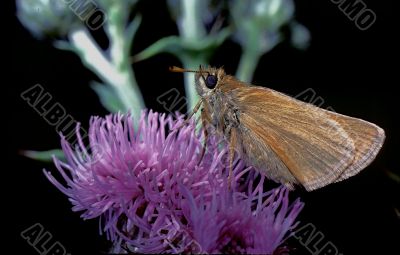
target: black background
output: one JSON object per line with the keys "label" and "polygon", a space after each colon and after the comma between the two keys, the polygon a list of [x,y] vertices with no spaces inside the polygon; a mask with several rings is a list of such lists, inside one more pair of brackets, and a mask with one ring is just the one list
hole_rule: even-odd
{"label": "black background", "polygon": [[[399,220],[393,208],[399,208],[398,197],[399,192],[398,185],[386,175],[385,171],[399,172],[398,150],[399,146],[398,97],[395,88],[398,84],[398,56],[394,46],[398,46],[394,1],[364,1],[377,14],[377,21],[369,30],[361,31],[329,0],[296,1],[296,19],[311,31],[312,41],[306,52],[293,49],[288,42],[282,43],[262,58],[254,77],[254,84],[263,85],[294,96],[307,88],[313,88],[326,102],[325,107],[332,106],[337,112],[371,121],[385,129],[387,138],[384,146],[376,161],[362,173],[350,179],[310,193],[299,191],[293,192],[293,197],[300,196],[306,204],[300,216],[301,224],[311,223],[344,254],[399,254]],[[108,245],[104,236],[98,236],[98,220],[82,221],[77,213],[73,213],[66,197],[53,187],[42,174],[42,168],[55,169],[53,165],[34,161],[18,155],[20,149],[46,150],[59,147],[59,138],[53,127],[47,124],[20,96],[21,92],[39,82],[72,116],[86,127],[90,116],[108,114],[100,104],[97,97],[88,85],[89,81],[97,79],[92,73],[84,68],[78,57],[71,53],[54,49],[49,41],[37,41],[20,24],[14,15],[12,22],[13,29],[12,46],[12,83],[2,84],[6,91],[8,117],[6,138],[10,141],[6,157],[12,161],[4,170],[11,177],[5,177],[2,184],[7,192],[3,195],[11,200],[5,206],[11,218],[7,218],[7,223],[12,223],[11,232],[7,230],[7,236],[14,243],[5,245],[17,252],[36,253],[20,236],[21,231],[36,223],[40,223],[72,254],[106,252]],[[182,65],[174,56],[162,54],[147,60],[133,65],[148,107],[162,111],[155,98],[174,86],[183,92],[183,80],[181,75],[169,73],[166,68],[171,65]],[[132,54],[136,53],[160,38],[177,33],[176,25],[170,17],[164,2],[142,1],[135,10],[143,14],[143,21],[133,45]],[[224,65],[227,73],[234,73],[240,56],[240,47],[228,40],[218,50],[210,64],[217,66]],[[310,254],[299,243],[291,242],[295,249],[294,254]]]}

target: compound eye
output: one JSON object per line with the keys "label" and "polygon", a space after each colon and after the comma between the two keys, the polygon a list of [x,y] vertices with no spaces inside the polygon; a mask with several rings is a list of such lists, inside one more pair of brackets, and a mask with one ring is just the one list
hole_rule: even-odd
{"label": "compound eye", "polygon": [[208,75],[206,79],[206,86],[210,89],[214,89],[217,83],[217,79],[218,80],[216,76],[214,75]]}

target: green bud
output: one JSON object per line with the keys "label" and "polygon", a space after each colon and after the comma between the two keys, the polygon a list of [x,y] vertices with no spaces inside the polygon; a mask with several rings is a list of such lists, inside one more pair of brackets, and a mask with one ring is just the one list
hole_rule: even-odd
{"label": "green bud", "polygon": [[17,0],[17,15],[22,24],[37,38],[41,39],[47,36],[53,37],[64,36],[75,26],[79,25],[80,21],[78,17],[69,9],[68,1],[60,0]]}

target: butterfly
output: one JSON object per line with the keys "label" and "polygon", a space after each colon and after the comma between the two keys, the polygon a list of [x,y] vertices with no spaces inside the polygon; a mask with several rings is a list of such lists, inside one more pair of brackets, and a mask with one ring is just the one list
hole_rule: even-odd
{"label": "butterfly", "polygon": [[192,115],[200,109],[203,126],[211,126],[229,142],[230,161],[231,166],[235,151],[239,153],[243,160],[263,173],[268,178],[283,184],[292,189],[296,185],[302,185],[308,192],[335,182],[339,182],[357,174],[374,160],[385,140],[385,133],[383,129],[372,123],[326,110],[265,87],[253,86],[238,80],[233,76],[226,74],[223,68],[204,68],[200,66],[199,70],[188,70],[173,66],[170,70],[174,72],[194,72],[196,90],[201,98],[194,108]]}

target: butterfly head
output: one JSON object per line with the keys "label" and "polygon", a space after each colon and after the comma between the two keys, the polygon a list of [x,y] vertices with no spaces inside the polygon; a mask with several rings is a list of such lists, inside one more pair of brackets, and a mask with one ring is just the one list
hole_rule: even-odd
{"label": "butterfly head", "polygon": [[223,68],[205,67],[200,66],[198,70],[191,70],[183,69],[176,67],[174,67],[170,68],[171,71],[176,72],[195,72],[195,84],[197,93],[202,97],[205,97],[214,92],[216,88],[218,88],[222,82],[226,74]]}

